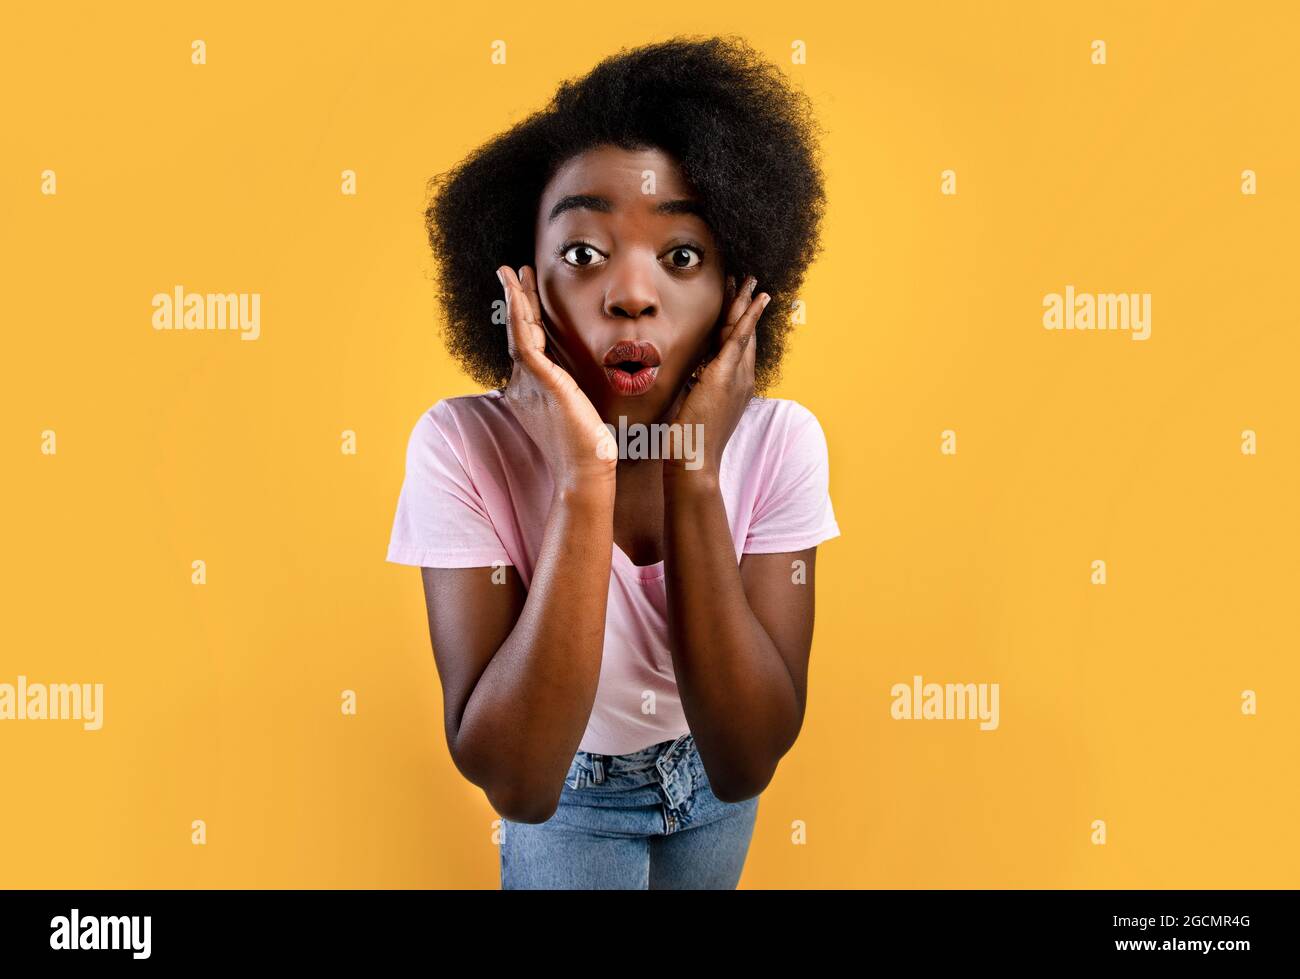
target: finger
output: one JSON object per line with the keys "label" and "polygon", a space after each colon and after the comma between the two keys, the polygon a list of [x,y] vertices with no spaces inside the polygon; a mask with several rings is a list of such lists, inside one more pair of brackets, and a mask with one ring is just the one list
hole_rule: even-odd
{"label": "finger", "polygon": [[528,298],[532,308],[534,321],[538,324],[542,334],[542,352],[551,363],[562,369],[567,370],[557,355],[558,341],[545,315],[538,288],[536,274],[531,266],[523,266],[519,277],[523,291]]}
{"label": "finger", "polygon": [[766,293],[761,293],[752,299],[745,311],[732,328],[717,358],[724,366],[734,366],[741,363],[742,358],[753,353],[753,340],[758,320],[772,297]]}
{"label": "finger", "polygon": [[734,275],[728,275],[726,279],[723,302],[720,318],[720,321],[725,322],[730,319],[731,313],[731,307],[734,302],[737,291],[737,282]]}
{"label": "finger", "polygon": [[517,363],[526,368],[539,380],[550,387],[569,389],[577,386],[571,374],[560,361],[556,354],[558,348],[546,324],[537,288],[535,271],[525,264],[516,272],[507,268],[507,281],[513,276],[515,287],[512,291],[512,307],[515,312],[511,322],[522,329],[527,340],[516,344]]}
{"label": "finger", "polygon": [[553,350],[555,339],[545,319],[538,289],[536,274],[532,267],[526,265],[521,268],[519,278],[522,290],[526,297],[531,308],[533,321],[539,325],[543,335],[542,350],[546,357],[553,363],[558,363]]}
{"label": "finger", "polygon": [[729,332],[731,316],[731,307],[735,299],[737,288],[737,283],[734,275],[727,275],[722,306],[719,316],[717,327],[711,337],[709,347],[705,355],[705,361],[712,359],[720,350],[725,338],[724,333]]}
{"label": "finger", "polygon": [[[744,352],[742,358],[742,371],[745,377],[752,383],[754,378],[756,359],[757,342],[756,337],[758,319],[762,318],[762,310],[756,319],[754,328],[744,346]],[[771,297],[764,295],[764,310]]]}
{"label": "finger", "polygon": [[711,337],[708,349],[703,354],[696,370],[702,370],[715,360],[721,352],[735,325],[745,310],[745,292],[750,286],[750,277],[746,277],[738,283],[735,275],[728,275],[724,295],[723,309],[719,319],[721,326]]}
{"label": "finger", "polygon": [[737,289],[733,289],[732,299],[721,335],[721,345],[725,345],[734,328],[746,311],[756,284],[756,279],[752,276],[747,276]]}
{"label": "finger", "polygon": [[514,270],[508,266],[503,266],[496,270],[506,295],[508,325],[507,332],[509,354],[512,360],[530,362],[544,347],[544,337],[532,314],[531,305]]}
{"label": "finger", "polygon": [[515,318],[513,314],[513,290],[507,274],[510,270],[508,266],[501,266],[496,269],[496,275],[499,281],[506,303],[506,330],[509,355],[512,361],[517,363],[519,359],[519,340],[515,326]]}
{"label": "finger", "polygon": [[524,265],[520,277],[521,285],[530,305],[533,320],[539,324],[543,322],[542,308],[535,271],[530,266]]}

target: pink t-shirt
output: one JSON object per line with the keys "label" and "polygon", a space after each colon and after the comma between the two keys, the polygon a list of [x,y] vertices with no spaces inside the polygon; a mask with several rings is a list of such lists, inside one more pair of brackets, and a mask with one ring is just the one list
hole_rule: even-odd
{"label": "pink t-shirt", "polygon": [[[399,498],[386,560],[399,564],[443,568],[514,566],[525,587],[529,586],[540,550],[553,485],[544,456],[514,417],[499,389],[487,393],[442,399],[419,417],[408,442],[405,479]],[[840,535],[828,493],[827,443],[815,415],[794,400],[755,398],[748,404],[724,450],[718,479],[737,554],[794,552]],[[663,562],[639,567],[614,543],[606,617],[605,643],[596,699],[579,750],[609,755],[630,753],[689,732],[677,689],[667,631],[667,604]]]}

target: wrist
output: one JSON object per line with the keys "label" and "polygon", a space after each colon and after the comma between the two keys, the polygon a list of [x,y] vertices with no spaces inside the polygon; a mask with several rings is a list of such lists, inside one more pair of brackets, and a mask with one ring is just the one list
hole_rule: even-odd
{"label": "wrist", "polygon": [[616,492],[616,480],[612,472],[607,476],[603,474],[584,476],[571,476],[555,480],[553,486],[552,502],[575,508],[612,508],[615,500]]}
{"label": "wrist", "polygon": [[688,468],[680,461],[666,461],[663,466],[663,486],[666,499],[671,494],[681,495],[688,494],[705,494],[720,491],[720,479],[718,467],[707,462],[694,469]]}

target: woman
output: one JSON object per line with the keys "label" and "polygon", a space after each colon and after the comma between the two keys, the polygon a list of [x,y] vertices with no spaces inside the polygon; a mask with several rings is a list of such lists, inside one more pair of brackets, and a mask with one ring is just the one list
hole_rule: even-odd
{"label": "woman", "polygon": [[412,433],[388,560],[421,567],[432,643],[444,694],[446,739],[458,769],[485,792],[501,820],[502,888],[735,888],[748,850],[759,798],[802,726],[813,621],[815,547],[838,533],[828,494],[827,444],[815,416],[794,401],[753,396],[776,378],[797,287],[815,253],[824,197],[806,101],[741,41],[677,39],[612,56],[579,81],[563,83],[547,108],[494,139],[434,183],[426,225],[438,265],[450,350],[489,393],[442,399],[420,417]]}

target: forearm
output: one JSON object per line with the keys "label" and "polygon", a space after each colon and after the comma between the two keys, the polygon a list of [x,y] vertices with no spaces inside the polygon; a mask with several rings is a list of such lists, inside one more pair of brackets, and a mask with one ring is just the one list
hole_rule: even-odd
{"label": "forearm", "polygon": [[715,791],[737,801],[759,793],[798,734],[800,710],[793,680],[779,651],[751,609],[743,587],[725,507],[715,476],[702,471],[682,471],[664,468],[665,567],[669,633],[678,688],[686,717]]}
{"label": "forearm", "polygon": [[513,629],[484,670],[467,705],[457,736],[470,766],[484,774],[481,783],[500,808],[529,809],[555,802],[589,719],[596,693],[603,650],[612,547],[613,485],[555,495],[549,512],[542,545],[524,605]]}

